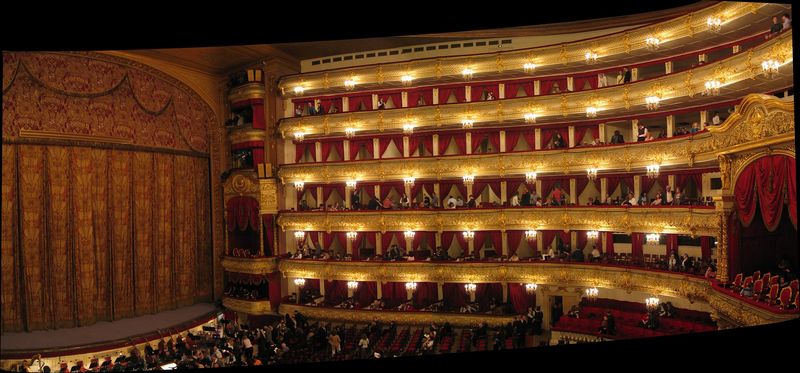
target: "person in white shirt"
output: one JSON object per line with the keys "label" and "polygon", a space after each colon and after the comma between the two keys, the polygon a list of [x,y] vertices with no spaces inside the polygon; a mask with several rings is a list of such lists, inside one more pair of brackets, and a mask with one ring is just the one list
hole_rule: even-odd
{"label": "person in white shirt", "polygon": [[509,261],[515,262],[519,261],[519,258],[515,252],[514,255],[513,253],[509,259]]}
{"label": "person in white shirt", "polygon": [[519,195],[515,193],[512,197],[511,202],[511,206],[514,207],[520,206]]}
{"label": "person in white shirt", "polygon": [[408,196],[405,194],[404,193],[400,200],[401,207],[404,208],[409,208],[410,203],[409,200]]}
{"label": "person in white shirt", "polygon": [[673,196],[671,188],[668,184],[666,187],[665,193],[666,197],[666,203],[667,205],[671,205],[673,201]]}
{"label": "person in white shirt", "polygon": [[594,262],[598,262],[600,261],[600,257],[601,255],[598,249],[593,244],[593,249],[591,252],[592,261]]}
{"label": "person in white shirt", "polygon": [[553,248],[551,247],[550,247],[547,254],[546,255],[545,254],[543,259],[546,260],[546,259],[555,257],[555,252]]}
{"label": "person in white shirt", "polygon": [[782,31],[785,31],[791,28],[791,20],[788,13],[784,13],[782,16],[782,22],[783,20],[782,27],[783,25]]}
{"label": "person in white shirt", "polygon": [[632,194],[634,193],[629,193],[629,196],[628,203],[633,206],[639,205],[638,204],[637,198]]}
{"label": "person in white shirt", "polygon": [[368,337],[364,334],[362,334],[361,338],[358,343],[359,349],[360,347],[362,357],[366,357],[368,352],[369,345],[369,341]]}
{"label": "person in white shirt", "polygon": [[604,73],[600,73],[599,75],[598,73],[598,88],[606,87],[608,85],[607,81],[607,77]]}
{"label": "person in white shirt", "polygon": [[718,125],[721,123],[721,119],[718,112],[714,112],[714,114],[712,118],[712,124],[714,125]]}
{"label": "person in white shirt", "polygon": [[486,101],[494,100],[495,98],[492,93],[493,92],[488,92],[486,96]]}
{"label": "person in white shirt", "polygon": [[450,196],[447,201],[446,208],[454,208],[458,206],[458,204],[456,200],[453,196]]}

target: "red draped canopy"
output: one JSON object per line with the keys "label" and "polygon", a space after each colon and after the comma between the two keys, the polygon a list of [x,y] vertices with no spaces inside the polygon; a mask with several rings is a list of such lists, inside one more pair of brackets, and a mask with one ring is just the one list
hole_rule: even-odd
{"label": "red draped canopy", "polygon": [[227,215],[228,231],[234,231],[237,226],[239,230],[243,231],[249,228],[257,231],[259,228],[259,204],[257,200],[251,197],[241,196],[231,198],[227,203]]}

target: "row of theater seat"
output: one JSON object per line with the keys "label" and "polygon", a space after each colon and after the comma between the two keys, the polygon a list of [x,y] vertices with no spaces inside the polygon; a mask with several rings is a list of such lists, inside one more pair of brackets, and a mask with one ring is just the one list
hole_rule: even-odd
{"label": "row of theater seat", "polygon": [[730,288],[738,297],[743,297],[740,293],[742,289],[752,286],[753,295],[749,298],[754,301],[758,302],[771,307],[776,307],[781,310],[796,310],[800,309],[800,297],[798,297],[798,289],[800,286],[800,282],[796,279],[790,282],[788,286],[781,288],[779,282],[779,275],[772,276],[769,272],[763,274],[763,277],[760,271],[755,271],[752,275],[745,277],[742,272],[735,276]]}

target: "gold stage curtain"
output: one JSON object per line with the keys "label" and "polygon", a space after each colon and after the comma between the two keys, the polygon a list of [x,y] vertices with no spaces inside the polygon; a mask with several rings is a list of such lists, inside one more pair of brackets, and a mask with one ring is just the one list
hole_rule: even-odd
{"label": "gold stage curtain", "polygon": [[101,149],[75,146],[3,144],[2,267],[2,331],[38,330],[89,325],[102,320],[113,320],[163,311],[211,299],[212,267],[208,158],[139,151]]}

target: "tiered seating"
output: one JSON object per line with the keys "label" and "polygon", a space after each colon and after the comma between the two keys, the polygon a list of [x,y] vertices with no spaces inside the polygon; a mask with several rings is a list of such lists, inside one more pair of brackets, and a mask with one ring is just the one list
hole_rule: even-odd
{"label": "tiered seating", "polygon": [[386,330],[385,330],[382,336],[376,345],[379,350],[384,351],[389,347],[389,343],[391,342],[391,338],[393,337],[388,329]]}
{"label": "tiered seating", "polygon": [[407,354],[415,352],[419,347],[421,341],[422,335],[422,330],[421,328],[414,330],[414,333],[410,339],[405,351]]}
{"label": "tiered seating", "polygon": [[409,339],[410,327],[401,331],[397,336],[393,342],[390,348],[390,352],[395,353],[399,353],[405,345]]}
{"label": "tiered seating", "polygon": [[486,351],[489,337],[488,333],[487,336],[483,338],[479,338],[476,343],[476,351]]}
{"label": "tiered seating", "polygon": [[471,338],[471,332],[466,329],[462,332],[461,336],[458,349],[457,348],[457,352],[467,352],[470,350]]}
{"label": "tiered seating", "polygon": [[[728,291],[731,295],[748,300],[760,305],[783,310],[797,311],[800,307],[800,300],[798,296],[798,289],[800,282],[796,280],[791,281],[788,287],[781,288],[779,283],[780,275],[773,276],[768,272],[762,276],[760,271],[755,271],[752,276],[745,276],[741,273],[737,274],[731,283],[723,286],[722,288]],[[753,292],[752,297],[743,297],[740,295],[741,289],[752,286]]]}
{"label": "tiered seating", "polygon": [[507,337],[504,342],[504,348],[507,349],[512,349],[513,347],[513,337]]}
{"label": "tiered seating", "polygon": [[453,337],[451,336],[447,336],[442,338],[440,344],[439,342],[438,351],[443,353],[450,352],[451,348],[453,344]]}

